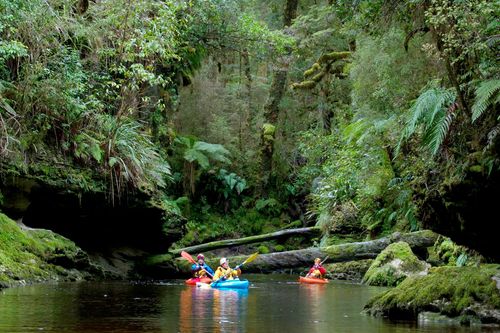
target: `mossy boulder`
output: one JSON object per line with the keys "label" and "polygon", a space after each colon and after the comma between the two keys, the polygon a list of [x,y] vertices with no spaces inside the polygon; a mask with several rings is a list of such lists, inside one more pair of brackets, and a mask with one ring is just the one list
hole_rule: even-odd
{"label": "mossy boulder", "polygon": [[433,247],[428,248],[428,258],[425,260],[433,266],[476,266],[486,260],[480,254],[473,250],[468,249],[467,247],[461,246],[455,243],[449,238],[440,236]]}
{"label": "mossy boulder", "polygon": [[452,317],[460,317],[462,324],[467,323],[479,322],[485,324],[500,324],[500,286],[498,282],[500,275],[500,265],[494,265],[490,264],[477,267],[434,267],[429,270],[429,274],[425,276],[415,276],[409,277],[396,287],[370,300],[365,307],[365,311],[372,315],[388,317],[392,319],[417,319],[419,314],[428,311]]}
{"label": "mossy boulder", "polygon": [[363,278],[363,282],[370,285],[385,286],[395,286],[407,277],[413,275],[426,275],[430,265],[418,259],[412,251],[408,243],[402,241],[391,244],[378,255],[371,265]]}
{"label": "mossy boulder", "polygon": [[87,279],[102,272],[99,267],[92,263],[86,253],[69,240],[48,230],[22,228],[14,221],[0,213],[0,285],[4,287],[35,282],[65,280],[78,280]]}

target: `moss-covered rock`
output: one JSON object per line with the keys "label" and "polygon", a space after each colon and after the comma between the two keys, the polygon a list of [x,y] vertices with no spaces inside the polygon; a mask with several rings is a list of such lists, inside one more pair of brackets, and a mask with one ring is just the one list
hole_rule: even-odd
{"label": "moss-covered rock", "polygon": [[425,275],[430,265],[418,259],[412,251],[407,242],[397,242],[390,245],[377,256],[366,273],[362,281],[370,285],[385,286],[395,286],[407,277],[413,275]]}
{"label": "moss-covered rock", "polygon": [[429,311],[439,313],[451,317],[461,317],[463,323],[475,322],[500,324],[500,293],[495,276],[500,276],[500,265],[490,265],[475,267],[439,267],[431,268],[427,276],[414,276],[408,278],[395,288],[373,298],[365,307],[366,312],[373,315],[389,317],[393,319],[410,318],[416,319],[419,313]]}
{"label": "moss-covered rock", "polygon": [[453,266],[476,266],[485,260],[480,254],[473,250],[468,249],[467,247],[461,246],[455,243],[449,237],[440,236],[432,248],[431,246],[428,250],[429,257],[425,260],[434,266],[442,266],[446,265]]}
{"label": "moss-covered rock", "polygon": [[344,280],[356,281],[357,282],[361,281],[363,277],[371,265],[374,260],[372,259],[366,259],[353,261],[330,264],[324,266],[327,271],[327,277],[331,279]]}
{"label": "moss-covered rock", "polygon": [[58,280],[78,280],[85,279],[102,272],[96,265],[92,264],[86,253],[69,240],[48,230],[32,229],[27,228],[23,229],[14,221],[0,213],[0,285],[4,287],[35,282]]}

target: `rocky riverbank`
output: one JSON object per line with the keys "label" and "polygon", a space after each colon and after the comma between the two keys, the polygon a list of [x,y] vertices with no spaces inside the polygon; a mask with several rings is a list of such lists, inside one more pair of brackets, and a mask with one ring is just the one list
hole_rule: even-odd
{"label": "rocky riverbank", "polygon": [[88,255],[72,241],[49,230],[28,228],[21,224],[17,223],[0,212],[0,288],[50,281],[74,281],[98,278],[104,278],[108,275],[100,266],[92,262]]}
{"label": "rocky riverbank", "polygon": [[438,313],[456,319],[463,324],[493,324],[500,325],[500,264],[490,264],[477,267],[432,267],[426,276],[412,276],[407,278],[395,288],[388,291],[374,298],[366,305],[365,309],[368,314],[396,319],[407,318],[416,319],[421,315],[428,312]]}

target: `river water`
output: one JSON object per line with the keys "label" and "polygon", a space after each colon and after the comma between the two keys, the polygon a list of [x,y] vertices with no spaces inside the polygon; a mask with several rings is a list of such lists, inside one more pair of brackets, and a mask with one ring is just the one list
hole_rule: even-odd
{"label": "river water", "polygon": [[287,275],[245,275],[252,283],[249,291],[214,290],[185,286],[181,280],[171,280],[153,284],[137,284],[121,282],[105,283],[88,282],[80,283],[43,284],[4,290],[0,292],[0,332],[16,333],[39,332],[64,333],[117,332],[151,333],[176,332],[188,333],[219,332],[278,332],[282,333],[349,332],[357,333],[362,332],[479,332],[480,328],[468,328],[438,324],[420,324],[412,322],[393,322],[360,314],[368,298],[384,291],[383,288],[333,281],[327,285],[302,285],[296,282],[296,277]]}

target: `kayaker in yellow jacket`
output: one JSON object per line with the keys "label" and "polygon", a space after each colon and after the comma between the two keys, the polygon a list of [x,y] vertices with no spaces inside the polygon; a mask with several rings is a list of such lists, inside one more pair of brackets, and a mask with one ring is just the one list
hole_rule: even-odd
{"label": "kayaker in yellow jacket", "polygon": [[241,276],[241,271],[239,268],[235,270],[229,267],[229,261],[225,258],[221,258],[220,261],[220,266],[217,268],[213,277],[213,281],[216,281],[222,278],[222,279],[226,280],[231,280],[238,277],[240,274]]}

